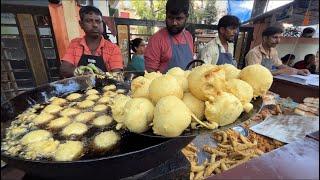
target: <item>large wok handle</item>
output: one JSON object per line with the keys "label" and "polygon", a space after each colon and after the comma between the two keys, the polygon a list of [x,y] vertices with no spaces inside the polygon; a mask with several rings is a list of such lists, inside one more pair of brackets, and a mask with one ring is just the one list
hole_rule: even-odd
{"label": "large wok handle", "polygon": [[194,64],[198,62],[202,64],[199,65],[201,65],[205,63],[203,60],[194,60],[190,62],[189,62],[185,69],[185,70],[189,70],[190,67]]}

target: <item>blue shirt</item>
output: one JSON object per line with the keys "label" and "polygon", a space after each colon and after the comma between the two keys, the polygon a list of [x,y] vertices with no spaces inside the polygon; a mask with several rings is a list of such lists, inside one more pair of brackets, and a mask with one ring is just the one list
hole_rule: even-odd
{"label": "blue shirt", "polygon": [[127,71],[137,71],[141,72],[139,71],[143,72],[145,69],[144,59],[143,55],[138,55],[134,54],[132,57],[131,61],[128,63],[127,67]]}

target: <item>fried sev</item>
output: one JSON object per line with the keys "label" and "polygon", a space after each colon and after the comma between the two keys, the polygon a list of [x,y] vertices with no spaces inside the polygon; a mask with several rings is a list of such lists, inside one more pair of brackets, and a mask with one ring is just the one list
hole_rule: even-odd
{"label": "fried sev", "polygon": [[[212,134],[211,138],[218,142],[217,147],[212,147],[208,145],[203,145],[203,151],[204,151],[210,154],[210,158],[209,163],[207,159],[203,164],[198,164],[197,153],[200,150],[192,144],[187,145],[182,151],[182,152],[186,157],[189,161],[191,165],[190,180],[204,179],[212,175],[218,174],[222,172],[226,171],[247,161],[263,154],[266,150],[262,144],[265,143],[270,145],[270,141],[266,140],[267,138],[250,131],[250,135],[248,138],[235,131],[229,128],[228,130],[216,132]],[[283,145],[281,142],[277,142],[277,144],[273,143],[271,147],[266,148],[269,150],[274,147],[274,149]]]}

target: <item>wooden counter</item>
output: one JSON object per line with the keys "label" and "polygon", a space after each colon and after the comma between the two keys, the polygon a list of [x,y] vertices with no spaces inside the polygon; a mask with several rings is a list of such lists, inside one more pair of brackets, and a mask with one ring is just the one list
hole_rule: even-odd
{"label": "wooden counter", "polygon": [[271,91],[280,95],[280,97],[285,98],[289,97],[295,101],[296,102],[301,103],[305,97],[319,97],[319,87],[314,86],[304,85],[280,79],[274,78],[273,81],[273,83],[270,89],[270,91]]}

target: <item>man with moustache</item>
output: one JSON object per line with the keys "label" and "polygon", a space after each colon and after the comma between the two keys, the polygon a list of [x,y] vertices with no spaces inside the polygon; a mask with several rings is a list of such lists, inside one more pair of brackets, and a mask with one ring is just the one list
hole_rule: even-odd
{"label": "man with moustache", "polygon": [[97,8],[93,6],[82,6],[79,12],[80,18],[79,24],[85,33],[85,36],[80,38],[76,38],[71,41],[69,46],[66,52],[61,61],[60,72],[63,77],[71,77],[78,72],[77,68],[81,66],[87,66],[88,64],[92,64],[100,69],[105,72],[117,72],[123,70],[123,60],[121,54],[120,48],[116,45],[107,40],[104,39],[103,34],[103,24],[102,15],[101,11]]}
{"label": "man with moustache", "polygon": [[191,33],[185,30],[186,22],[189,15],[188,13],[189,7],[189,0],[168,0],[166,6],[166,28],[161,29],[156,33],[149,39],[147,47],[144,54],[145,64],[146,69],[148,72],[157,71],[164,73],[168,71],[168,69],[175,67],[179,67],[185,69],[189,62],[193,60],[193,39]]}
{"label": "man with moustache", "polygon": [[303,75],[307,75],[311,73],[306,69],[298,69],[292,68],[286,65],[282,64],[282,61],[279,59],[278,54],[276,49],[276,45],[280,43],[280,39],[282,36],[283,31],[280,27],[271,26],[267,28],[262,32],[262,43],[249,51],[246,56],[246,65],[259,64],[260,64],[269,69],[273,75],[278,75],[283,74],[292,75],[296,74]]}
{"label": "man with moustache", "polygon": [[230,15],[226,15],[221,18],[218,23],[218,37],[217,37],[210,41],[202,48],[201,49],[199,55],[199,59],[203,60],[205,63],[221,65],[222,64],[231,64],[237,67],[237,63],[234,58],[233,56],[234,46],[233,41],[234,43],[234,38],[239,29],[240,23],[239,19],[235,16]]}

